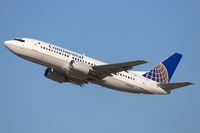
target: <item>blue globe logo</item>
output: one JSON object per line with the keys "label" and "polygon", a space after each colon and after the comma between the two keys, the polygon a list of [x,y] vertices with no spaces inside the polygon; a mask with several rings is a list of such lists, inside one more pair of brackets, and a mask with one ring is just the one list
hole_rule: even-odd
{"label": "blue globe logo", "polygon": [[162,64],[157,65],[154,69],[153,69],[146,73],[144,76],[157,82],[164,83],[168,83],[169,79],[168,77],[168,73],[166,67]]}

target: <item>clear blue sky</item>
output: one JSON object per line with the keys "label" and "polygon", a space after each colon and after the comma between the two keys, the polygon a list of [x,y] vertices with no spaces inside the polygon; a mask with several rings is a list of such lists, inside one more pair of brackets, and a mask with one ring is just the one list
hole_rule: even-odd
{"label": "clear blue sky", "polygon": [[[184,133],[193,132],[200,133],[200,87],[199,83],[200,55],[200,2],[196,0],[101,0],[97,1],[93,0],[31,0],[1,0],[0,9],[0,39],[1,43],[0,48],[1,57],[0,74],[0,133],[53,133],[57,132],[62,133],[76,133],[80,132],[85,133],[131,133],[136,132],[147,133],[160,133],[179,132]],[[119,92],[103,88],[96,85],[87,85],[83,88],[69,84],[60,84],[46,79],[43,75],[45,68],[22,59],[10,53],[2,44],[6,40],[15,38],[18,37],[29,37],[49,42],[96,58],[110,63],[140,59],[144,59],[149,62],[147,65],[136,67],[135,70],[147,70],[160,62],[175,52],[181,52],[184,56],[171,82],[186,81],[191,81],[196,83],[195,85],[176,90],[171,94],[166,96],[148,95],[139,95]]]}

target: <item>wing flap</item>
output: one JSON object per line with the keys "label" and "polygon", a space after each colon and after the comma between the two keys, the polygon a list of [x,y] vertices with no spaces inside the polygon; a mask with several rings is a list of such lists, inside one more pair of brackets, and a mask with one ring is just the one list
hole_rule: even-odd
{"label": "wing flap", "polygon": [[179,82],[175,83],[162,83],[157,85],[165,90],[171,90],[183,87],[193,84],[194,83],[188,82]]}

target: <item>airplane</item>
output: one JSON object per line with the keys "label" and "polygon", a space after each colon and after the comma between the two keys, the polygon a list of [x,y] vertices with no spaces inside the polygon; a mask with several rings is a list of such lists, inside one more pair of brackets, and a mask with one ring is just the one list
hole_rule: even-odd
{"label": "airplane", "polygon": [[193,84],[194,83],[188,82],[183,82],[169,83],[182,57],[182,55],[178,53],[175,53],[165,60],[153,68],[148,71],[135,71],[129,70],[135,67],[147,63],[145,60],[138,60],[118,63],[108,64],[104,62],[95,59],[87,56],[84,54],[80,54],[43,41],[38,40],[29,38],[15,38],[17,39],[9,40],[5,41],[4,44],[6,48],[16,55],[22,58],[27,60],[47,67],[44,73],[44,76],[49,79],[55,81],[59,83],[63,83],[68,82],[77,85],[83,86],[86,84],[91,83],[115,90],[124,92],[142,94],[158,94],[165,95],[170,94],[172,90]]}

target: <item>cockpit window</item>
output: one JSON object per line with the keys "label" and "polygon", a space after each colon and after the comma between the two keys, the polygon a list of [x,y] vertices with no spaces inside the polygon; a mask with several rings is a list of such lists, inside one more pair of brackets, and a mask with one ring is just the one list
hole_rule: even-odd
{"label": "cockpit window", "polygon": [[25,40],[17,38],[15,39],[13,39],[21,42],[25,42]]}

